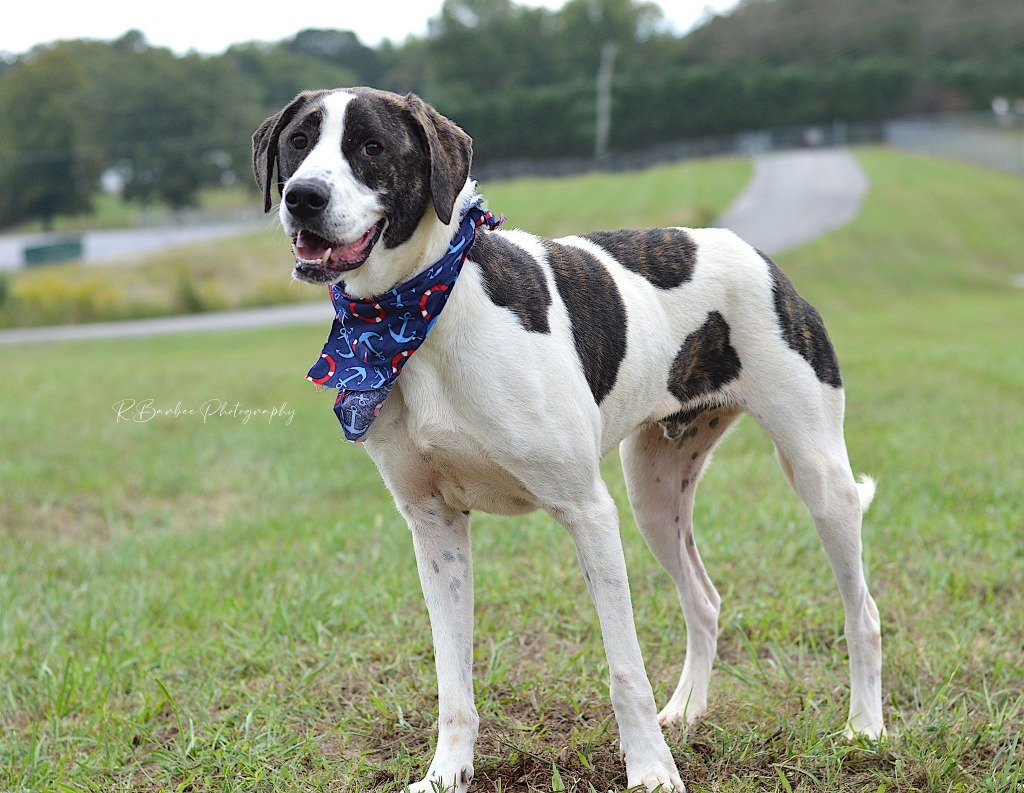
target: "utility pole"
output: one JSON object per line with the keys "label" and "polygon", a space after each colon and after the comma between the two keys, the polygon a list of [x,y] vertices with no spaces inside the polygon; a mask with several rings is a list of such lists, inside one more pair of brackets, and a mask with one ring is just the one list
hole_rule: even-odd
{"label": "utility pole", "polygon": [[611,93],[614,64],[617,53],[617,45],[612,42],[606,42],[602,47],[600,64],[597,77],[597,97],[595,159],[599,160],[608,154],[608,146],[611,121],[612,98]]}

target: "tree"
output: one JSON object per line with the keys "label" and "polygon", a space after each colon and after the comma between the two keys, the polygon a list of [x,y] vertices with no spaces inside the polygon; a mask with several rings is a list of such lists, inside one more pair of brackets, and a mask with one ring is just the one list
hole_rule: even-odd
{"label": "tree", "polygon": [[91,207],[91,197],[97,188],[100,162],[85,136],[85,126],[74,110],[74,98],[82,86],[82,74],[73,58],[59,49],[41,48],[30,53],[7,72],[0,83],[0,183],[6,187],[0,193],[0,224],[9,225],[28,220],[41,219],[46,229],[52,228],[54,217],[88,211]]}
{"label": "tree", "polygon": [[278,44],[251,42],[232,46],[222,57],[248,86],[252,86],[257,92],[255,99],[258,109],[257,123],[278,110],[303,90],[357,85],[360,81],[359,76],[348,68],[331,61]]}
{"label": "tree", "polygon": [[535,87],[562,81],[566,77],[554,33],[554,14],[544,9],[531,9],[516,5],[509,0],[446,0],[439,15],[430,21],[428,42],[433,90],[443,94],[511,89],[527,86]]}
{"label": "tree", "polygon": [[122,175],[125,198],[146,202],[161,201],[176,209],[196,204],[200,189],[220,184],[228,173],[235,179],[246,171],[249,163],[247,130],[254,128],[259,114],[256,85],[244,79],[230,60],[191,54],[179,58],[166,49],[149,47],[135,39],[126,47],[104,45],[105,52],[89,59],[90,78],[87,105],[92,129],[105,148],[105,161]]}
{"label": "tree", "polygon": [[587,65],[596,66],[602,46],[609,41],[624,49],[640,45],[655,34],[663,16],[660,8],[652,3],[633,0],[570,0],[558,14],[561,33],[567,43],[574,42],[578,52],[585,52],[590,60]]}
{"label": "tree", "polygon": [[381,65],[377,52],[361,43],[355,33],[348,31],[317,29],[306,29],[301,31],[291,40],[284,43],[284,47],[291,52],[336,64],[357,76],[356,82],[363,85],[377,85],[381,76]]}

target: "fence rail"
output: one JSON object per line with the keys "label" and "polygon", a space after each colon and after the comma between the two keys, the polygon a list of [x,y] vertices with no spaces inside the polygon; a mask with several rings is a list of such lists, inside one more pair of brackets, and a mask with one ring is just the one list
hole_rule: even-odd
{"label": "fence rail", "polygon": [[992,123],[991,117],[974,117],[943,119],[918,119],[889,121],[885,126],[885,142],[890,146],[909,151],[953,158],[1017,174],[1024,175],[1024,125],[1010,121],[999,124]]}
{"label": "fence rail", "polygon": [[954,158],[1024,175],[1024,119],[1015,117],[998,124],[993,114],[910,119],[852,123],[839,122],[782,129],[748,132],[682,141],[650,147],[638,152],[612,152],[600,158],[561,158],[549,160],[508,160],[489,163],[474,167],[474,176],[482,182],[533,176],[569,176],[598,171],[626,171],[690,159],[727,155],[749,156],[780,150],[811,147],[837,147],[868,144],[883,144],[904,150]]}

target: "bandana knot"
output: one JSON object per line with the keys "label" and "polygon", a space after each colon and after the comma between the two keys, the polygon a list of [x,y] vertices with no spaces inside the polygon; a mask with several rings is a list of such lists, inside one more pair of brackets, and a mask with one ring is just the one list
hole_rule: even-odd
{"label": "bandana knot", "polygon": [[476,230],[483,225],[492,230],[505,221],[504,215],[496,219],[491,212],[479,208],[483,197],[474,195],[463,214],[457,231],[441,259],[408,281],[373,299],[355,298],[333,283],[328,288],[336,315],[329,335],[318,360],[309,371],[306,378],[317,386],[339,389],[334,409],[347,440],[357,442],[364,440],[403,367],[423,342],[448,300],[475,238]]}

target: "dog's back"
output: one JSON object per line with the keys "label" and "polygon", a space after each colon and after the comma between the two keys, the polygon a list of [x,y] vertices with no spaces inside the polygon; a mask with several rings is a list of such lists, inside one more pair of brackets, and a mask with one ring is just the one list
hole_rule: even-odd
{"label": "dog's back", "polygon": [[[459,415],[453,426],[472,427],[483,403],[491,405],[477,434],[482,441],[504,435],[503,426],[533,429],[529,433],[512,432],[523,446],[564,433],[571,412],[574,437],[583,427],[596,441],[585,452],[603,454],[641,426],[714,407],[741,408],[766,415],[759,407],[765,391],[778,392],[796,380],[842,414],[842,382],[836,357],[821,319],[774,264],[730,232],[718,229],[652,229],[636,231],[600,232],[549,241],[521,231],[485,233],[473,247],[450,311],[439,319],[431,340],[406,369],[402,389],[418,392],[416,380],[429,377],[432,392],[440,380],[451,384],[450,405],[443,413]],[[418,396],[409,404],[424,405]]]}

